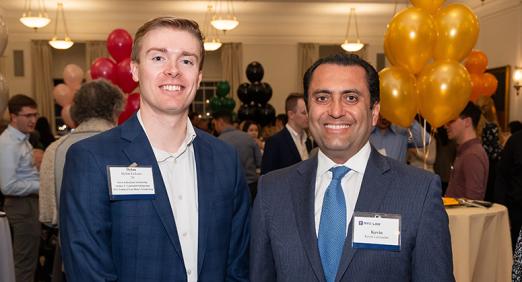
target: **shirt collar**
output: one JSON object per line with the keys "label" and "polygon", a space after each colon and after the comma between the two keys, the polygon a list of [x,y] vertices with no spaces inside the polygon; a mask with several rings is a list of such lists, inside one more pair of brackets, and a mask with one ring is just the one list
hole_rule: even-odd
{"label": "shirt collar", "polygon": [[[187,115],[187,120],[186,135],[180,147],[176,153],[172,153],[160,150],[151,145],[157,161],[159,163],[164,161],[171,157],[176,158],[183,154],[191,145],[196,136],[196,133],[193,126],[190,121],[189,117]],[[137,115],[138,120],[144,131],[148,138],[147,133],[140,115],[140,110],[138,110]]]}
{"label": "shirt collar", "polygon": [[12,134],[18,141],[25,141],[29,139],[30,134],[27,134],[22,132],[16,128],[9,124],[6,130]]}
{"label": "shirt collar", "polygon": [[303,130],[303,133],[301,137],[288,123],[285,126],[290,133],[293,137],[298,139],[305,140],[308,138],[306,131]]}
{"label": "shirt collar", "polygon": [[[348,160],[343,165],[358,173],[364,174],[370,155],[371,151],[371,146],[368,140],[365,145],[353,156]],[[321,177],[323,175],[328,172],[329,169],[335,166],[340,166],[329,158],[319,149],[318,156],[318,162],[317,177]]]}

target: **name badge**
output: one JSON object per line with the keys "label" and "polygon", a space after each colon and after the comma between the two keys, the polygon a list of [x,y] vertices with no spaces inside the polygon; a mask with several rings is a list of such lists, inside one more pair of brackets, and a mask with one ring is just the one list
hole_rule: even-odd
{"label": "name badge", "polygon": [[353,219],[353,225],[352,248],[370,249],[378,249],[396,251],[400,251],[401,245],[401,239],[400,235],[401,231],[401,216],[396,214],[387,214],[369,213],[355,212]]}
{"label": "name badge", "polygon": [[128,167],[120,166],[107,166],[109,181],[109,191],[111,200],[126,200],[147,199],[151,199],[155,198],[155,193],[152,170],[152,167],[142,167],[132,166]]}

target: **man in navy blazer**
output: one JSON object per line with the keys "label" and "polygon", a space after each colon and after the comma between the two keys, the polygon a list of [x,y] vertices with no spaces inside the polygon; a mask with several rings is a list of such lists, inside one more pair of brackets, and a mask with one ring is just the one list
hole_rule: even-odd
{"label": "man in navy blazer", "polygon": [[285,100],[285,110],[288,117],[288,121],[284,128],[266,140],[261,166],[261,174],[265,174],[271,171],[289,166],[306,159],[309,157],[309,153],[312,148],[311,140],[307,136],[306,130],[308,127],[308,115],[303,95],[298,93],[290,93]]}
{"label": "man in navy blazer", "polygon": [[287,168],[275,171],[261,177],[252,215],[250,262],[250,277],[252,281],[453,281],[451,245],[447,215],[442,204],[439,177],[380,155],[369,143],[369,136],[379,114],[379,83],[378,74],[372,66],[355,55],[338,54],[320,59],[311,66],[304,76],[304,87],[308,105],[310,130],[320,149],[316,156]]}
{"label": "man in navy blazer", "polygon": [[162,17],[147,22],[136,32],[132,53],[131,71],[134,80],[140,83],[141,109],[125,123],[114,129],[74,144],[68,151],[62,187],[60,213],[62,251],[67,281],[248,281],[249,210],[248,189],[236,151],[232,147],[201,131],[193,128],[188,118],[188,108],[194,97],[202,77],[203,39],[197,24],[190,20],[168,17]]}

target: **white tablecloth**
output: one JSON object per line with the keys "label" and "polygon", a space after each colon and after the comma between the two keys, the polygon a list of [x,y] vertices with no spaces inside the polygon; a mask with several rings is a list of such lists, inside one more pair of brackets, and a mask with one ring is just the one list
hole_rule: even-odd
{"label": "white tablecloth", "polygon": [[452,245],[454,272],[455,278],[457,282],[511,282],[512,254],[508,215],[507,210],[504,206],[496,204],[490,208],[451,207],[446,209],[449,217],[449,223]]}
{"label": "white tablecloth", "polygon": [[15,282],[15,277],[13,257],[11,236],[8,222],[7,217],[0,215],[0,281],[5,282]]}

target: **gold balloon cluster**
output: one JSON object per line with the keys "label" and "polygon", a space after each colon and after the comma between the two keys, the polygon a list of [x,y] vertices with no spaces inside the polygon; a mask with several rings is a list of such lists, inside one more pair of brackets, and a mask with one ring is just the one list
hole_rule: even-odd
{"label": "gold balloon cluster", "polygon": [[467,6],[460,4],[451,4],[440,8],[444,0],[410,0],[414,6],[403,10],[396,14],[388,25],[384,40],[384,47],[385,55],[393,66],[382,70],[379,74],[380,78],[381,98],[381,114],[393,123],[408,128],[418,111],[434,127],[439,127],[458,116],[469,100],[472,87],[469,73],[463,65],[458,63],[469,55],[476,43],[479,31],[479,23],[475,14]]}

